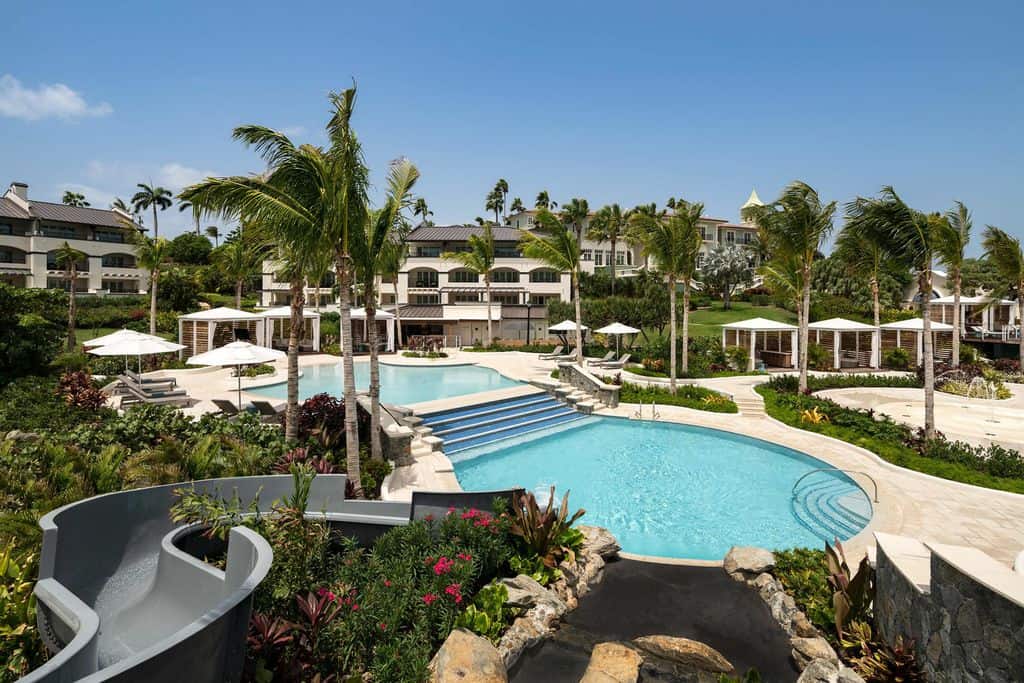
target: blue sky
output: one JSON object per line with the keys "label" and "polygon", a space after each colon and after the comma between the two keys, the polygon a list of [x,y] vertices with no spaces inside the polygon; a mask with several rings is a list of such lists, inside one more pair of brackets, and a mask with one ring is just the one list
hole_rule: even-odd
{"label": "blue sky", "polygon": [[[439,223],[469,221],[483,212],[484,195],[501,176],[529,206],[542,188],[559,201],[583,195],[594,207],[614,201],[626,206],[678,196],[705,202],[709,214],[733,219],[753,186],[766,201],[795,177],[808,181],[825,198],[843,202],[891,184],[918,209],[945,210],[958,198],[973,210],[977,227],[990,222],[1023,236],[1021,184],[1024,54],[1018,39],[1024,7],[1010,2],[593,3],[260,3],[106,3],[18,3],[5,9],[0,67],[0,181],[25,180],[36,199],[58,200],[64,187],[80,188],[96,206],[133,193],[135,183],[152,180],[175,190],[205,175],[259,171],[259,160],[229,137],[234,125],[256,122],[289,131],[300,141],[322,142],[327,92],[357,80],[361,91],[356,121],[376,181],[382,180],[388,160],[406,155],[423,171],[420,187]],[[173,209],[161,215],[161,233],[176,234],[189,223]]]}

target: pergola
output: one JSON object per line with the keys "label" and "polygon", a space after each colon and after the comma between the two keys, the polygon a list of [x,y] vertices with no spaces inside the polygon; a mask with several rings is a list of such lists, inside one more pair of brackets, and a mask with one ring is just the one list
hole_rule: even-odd
{"label": "pergola", "polygon": [[749,352],[748,371],[754,370],[757,357],[773,367],[798,367],[798,328],[794,325],[762,318],[755,318],[747,320],[733,322],[722,325],[722,347],[737,346],[747,348]]}
{"label": "pergola", "polygon": [[[880,325],[881,338],[880,347],[883,351],[902,347],[916,359],[916,365],[921,365],[923,358],[923,321],[920,317]],[[933,357],[942,360],[949,360],[952,356],[952,337],[954,329],[952,325],[932,320],[931,325],[933,340]]]}
{"label": "pergola", "polygon": [[179,352],[179,357],[189,357],[215,349],[235,341],[247,341],[266,347],[265,338],[266,320],[260,315],[226,307],[219,307],[183,315],[178,317],[179,342],[186,347]]}
{"label": "pergola", "polygon": [[811,323],[809,329],[814,338],[814,343],[831,351],[833,358],[833,367],[838,369],[845,367],[879,367],[879,330],[872,325],[841,318],[833,318],[827,320]]}
{"label": "pergola", "polygon": [[[291,324],[291,311],[290,306],[282,306],[264,311],[260,314],[266,322],[265,346],[283,349],[287,347]],[[303,315],[305,324],[302,339],[300,339],[300,348],[305,347],[315,351],[320,351],[320,313],[304,308]]]}

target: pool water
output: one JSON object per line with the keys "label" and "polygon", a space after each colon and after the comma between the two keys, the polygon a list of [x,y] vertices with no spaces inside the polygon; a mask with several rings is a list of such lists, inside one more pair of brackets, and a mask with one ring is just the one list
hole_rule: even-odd
{"label": "pool water", "polygon": [[[381,401],[403,405],[515,386],[520,384],[493,370],[473,365],[422,366],[397,366],[380,363]],[[299,399],[304,400],[321,392],[337,396],[342,394],[343,365],[339,362],[303,367],[299,385]],[[279,400],[287,400],[287,383],[280,383],[246,391]],[[366,390],[369,384],[369,364],[365,362],[355,362],[355,380],[357,389]]]}
{"label": "pool water", "polygon": [[828,465],[804,454],[760,440],[707,428],[594,416],[553,433],[460,452],[452,456],[458,481],[465,490],[493,490],[517,486],[540,492],[554,484],[558,498],[569,489],[571,510],[581,507],[587,511],[581,522],[610,528],[626,552],[643,555],[720,561],[732,545],[751,545],[775,549],[803,546],[820,547],[835,536],[845,539],[860,531],[871,518],[871,503],[863,491],[845,474],[819,471],[805,478],[794,497],[793,486],[802,475]]}

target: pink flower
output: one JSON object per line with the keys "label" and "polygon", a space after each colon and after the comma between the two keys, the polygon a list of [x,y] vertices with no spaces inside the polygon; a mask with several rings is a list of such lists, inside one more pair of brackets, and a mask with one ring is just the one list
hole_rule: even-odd
{"label": "pink flower", "polygon": [[458,604],[462,602],[462,597],[460,584],[456,583],[453,583],[445,588],[445,592],[450,596],[454,598],[455,603]]}
{"label": "pink flower", "polygon": [[428,607],[440,597],[435,594],[428,593],[422,596],[423,601]]}
{"label": "pink flower", "polygon": [[353,612],[356,611],[358,611],[359,607],[359,605],[354,603],[351,608]]}
{"label": "pink flower", "polygon": [[439,576],[447,573],[454,567],[454,562],[446,557],[442,557],[438,559],[433,568],[434,573]]}
{"label": "pink flower", "polygon": [[457,556],[460,560],[468,562],[472,560],[472,556],[466,553],[462,553],[460,552]]}
{"label": "pink flower", "polygon": [[432,522],[434,520],[434,516],[431,514],[429,514],[424,517],[424,520],[428,522]]}
{"label": "pink flower", "polygon": [[390,587],[392,584],[390,580],[386,579],[384,579],[383,583],[385,587]]}
{"label": "pink flower", "polygon": [[386,631],[387,629],[387,624],[384,622],[382,622],[378,624],[379,629],[382,631]]}
{"label": "pink flower", "polygon": [[480,512],[474,508],[472,508],[467,511],[463,512],[461,516],[462,519],[472,519],[478,516]]}
{"label": "pink flower", "polygon": [[454,514],[455,510],[454,506],[449,506],[448,510],[447,511],[447,515],[450,515]]}

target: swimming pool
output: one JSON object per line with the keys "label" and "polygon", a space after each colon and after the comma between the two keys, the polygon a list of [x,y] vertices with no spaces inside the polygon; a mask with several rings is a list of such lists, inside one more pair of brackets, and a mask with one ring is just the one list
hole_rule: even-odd
{"label": "swimming pool", "polygon": [[643,555],[720,561],[732,545],[752,545],[774,549],[801,546],[821,547],[824,540],[849,538],[865,527],[871,518],[871,503],[865,493],[846,475],[834,472],[815,473],[805,479],[794,496],[793,486],[802,475],[828,465],[802,453],[760,440],[702,427],[595,416],[553,433],[460,452],[452,456],[456,475],[464,490],[493,490],[515,486],[542,492],[555,484],[558,496],[570,489],[570,507],[587,509],[583,522],[610,528],[626,552]]}
{"label": "swimming pool", "polygon": [[[399,366],[380,363],[381,401],[403,405],[520,385],[515,381],[507,378],[492,369],[471,365],[421,366]],[[342,394],[343,365],[339,362],[303,367],[299,385],[300,401],[320,393],[326,393],[338,396]],[[286,382],[248,390],[252,393],[280,400],[287,399],[287,387]],[[369,386],[369,364],[365,362],[355,362],[355,380],[357,389],[364,390]]]}

